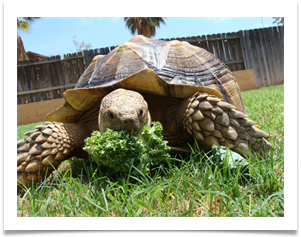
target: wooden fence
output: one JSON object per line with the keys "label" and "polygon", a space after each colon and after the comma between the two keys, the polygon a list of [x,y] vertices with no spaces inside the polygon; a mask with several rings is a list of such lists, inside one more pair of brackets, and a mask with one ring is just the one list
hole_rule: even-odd
{"label": "wooden fence", "polygon": [[38,60],[20,61],[18,62],[17,79],[17,88],[18,104],[22,104],[35,102],[55,99],[62,98],[65,90],[74,87],[78,79],[84,71],[85,67],[82,53],[76,54],[64,55],[64,59],[62,59],[58,56],[50,57],[45,58],[45,62],[39,62]]}
{"label": "wooden fence", "polygon": [[284,27],[272,27],[268,28],[251,30],[247,31],[239,31],[238,33],[240,37],[241,42],[244,61],[245,65],[245,69],[253,69],[257,88],[284,83]]}
{"label": "wooden fence", "polygon": [[[174,40],[187,41],[193,45],[204,48],[218,57],[228,66],[231,71],[238,71],[248,69],[253,69],[257,89],[258,87],[280,84],[284,82],[284,26],[273,27],[260,29],[248,30],[231,33],[217,34],[182,38],[160,39],[163,40]],[[17,66],[18,74],[18,86],[17,90],[18,104],[22,104],[55,99],[62,98],[63,93],[66,89],[73,88],[78,79],[95,55],[102,54],[107,54],[117,46],[102,48],[84,51],[84,53],[64,55],[63,59],[58,56],[45,58],[45,62],[40,62],[32,60],[26,61],[19,61]]]}

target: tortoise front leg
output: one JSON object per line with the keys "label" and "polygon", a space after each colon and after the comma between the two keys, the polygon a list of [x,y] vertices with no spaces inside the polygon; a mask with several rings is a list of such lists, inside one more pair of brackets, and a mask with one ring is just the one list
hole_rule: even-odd
{"label": "tortoise front leg", "polygon": [[24,185],[30,185],[32,182],[37,183],[46,176],[47,176],[65,160],[71,157],[73,149],[84,147],[84,139],[90,135],[92,131],[86,126],[82,124],[62,123],[58,123],[54,122],[36,126],[36,130],[30,131],[26,133],[27,137],[17,142],[17,183],[18,187]]}
{"label": "tortoise front leg", "polygon": [[214,96],[198,92],[191,97],[182,102],[181,107],[182,119],[185,129],[198,140],[201,145],[206,149],[211,149],[212,145],[214,144],[218,146],[223,145],[241,154],[249,155],[250,149],[251,147],[251,152],[256,151],[254,152],[262,153],[272,148],[271,144],[266,139],[270,136],[255,126],[255,122],[249,119],[247,115],[237,110],[235,106],[222,100]]}

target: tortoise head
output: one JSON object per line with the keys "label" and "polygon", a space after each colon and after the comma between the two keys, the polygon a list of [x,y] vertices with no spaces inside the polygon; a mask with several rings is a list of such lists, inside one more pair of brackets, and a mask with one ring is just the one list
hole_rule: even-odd
{"label": "tortoise head", "polygon": [[99,128],[101,132],[105,132],[108,127],[114,130],[119,131],[124,130],[131,134],[137,134],[146,124],[150,124],[151,120],[150,114],[148,110],[148,104],[144,99],[142,95],[137,92],[129,90],[121,89],[117,89],[105,96],[102,100],[100,105],[99,116],[98,123],[99,121]]}

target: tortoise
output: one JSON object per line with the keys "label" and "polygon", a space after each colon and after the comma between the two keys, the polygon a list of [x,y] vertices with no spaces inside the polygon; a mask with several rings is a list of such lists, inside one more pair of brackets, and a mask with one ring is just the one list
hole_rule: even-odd
{"label": "tortoise", "polygon": [[92,131],[97,130],[104,132],[108,128],[118,130],[124,130],[135,135],[144,125],[154,121],[159,121],[163,126],[162,135],[174,152],[189,151],[189,144],[194,143],[195,139],[204,150],[210,150],[213,144],[225,146],[239,153],[248,155],[250,152],[263,153],[272,148],[271,144],[266,140],[270,136],[260,129],[247,115],[240,89],[231,71],[216,56],[201,48],[179,40],[165,41],[147,38],[139,35],[117,47],[108,54],[95,56],[90,64],[79,79],[74,89],[64,91],[65,104],[47,115],[47,119],[52,122],[37,126],[35,130],[24,133],[27,137],[17,142],[17,186],[39,181],[45,174],[46,170],[51,171],[56,168],[65,160],[74,156],[81,158],[88,155],[82,150],[85,138],[91,135]]}

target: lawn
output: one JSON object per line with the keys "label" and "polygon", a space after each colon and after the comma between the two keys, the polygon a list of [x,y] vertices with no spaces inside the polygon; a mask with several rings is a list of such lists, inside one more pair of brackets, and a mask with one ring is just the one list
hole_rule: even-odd
{"label": "lawn", "polygon": [[[28,189],[23,196],[17,196],[17,216],[78,216],[82,217],[89,216],[113,216],[132,217],[137,216],[184,217],[188,216],[243,217],[258,216],[262,217],[277,216],[284,216],[284,85],[277,85],[250,91],[242,92],[249,117],[257,123],[262,129],[270,134],[269,142],[273,145],[273,149],[262,157],[249,157],[247,161],[249,165],[247,169],[231,169],[225,162],[222,167],[211,162],[214,158],[212,154],[203,152],[195,145],[192,154],[173,156],[172,160],[166,165],[157,166],[149,175],[134,176],[127,174],[115,173],[114,171],[74,158],[63,163],[47,180],[37,187]],[[32,130],[38,124],[18,126],[18,140],[22,138],[25,131]]]}

